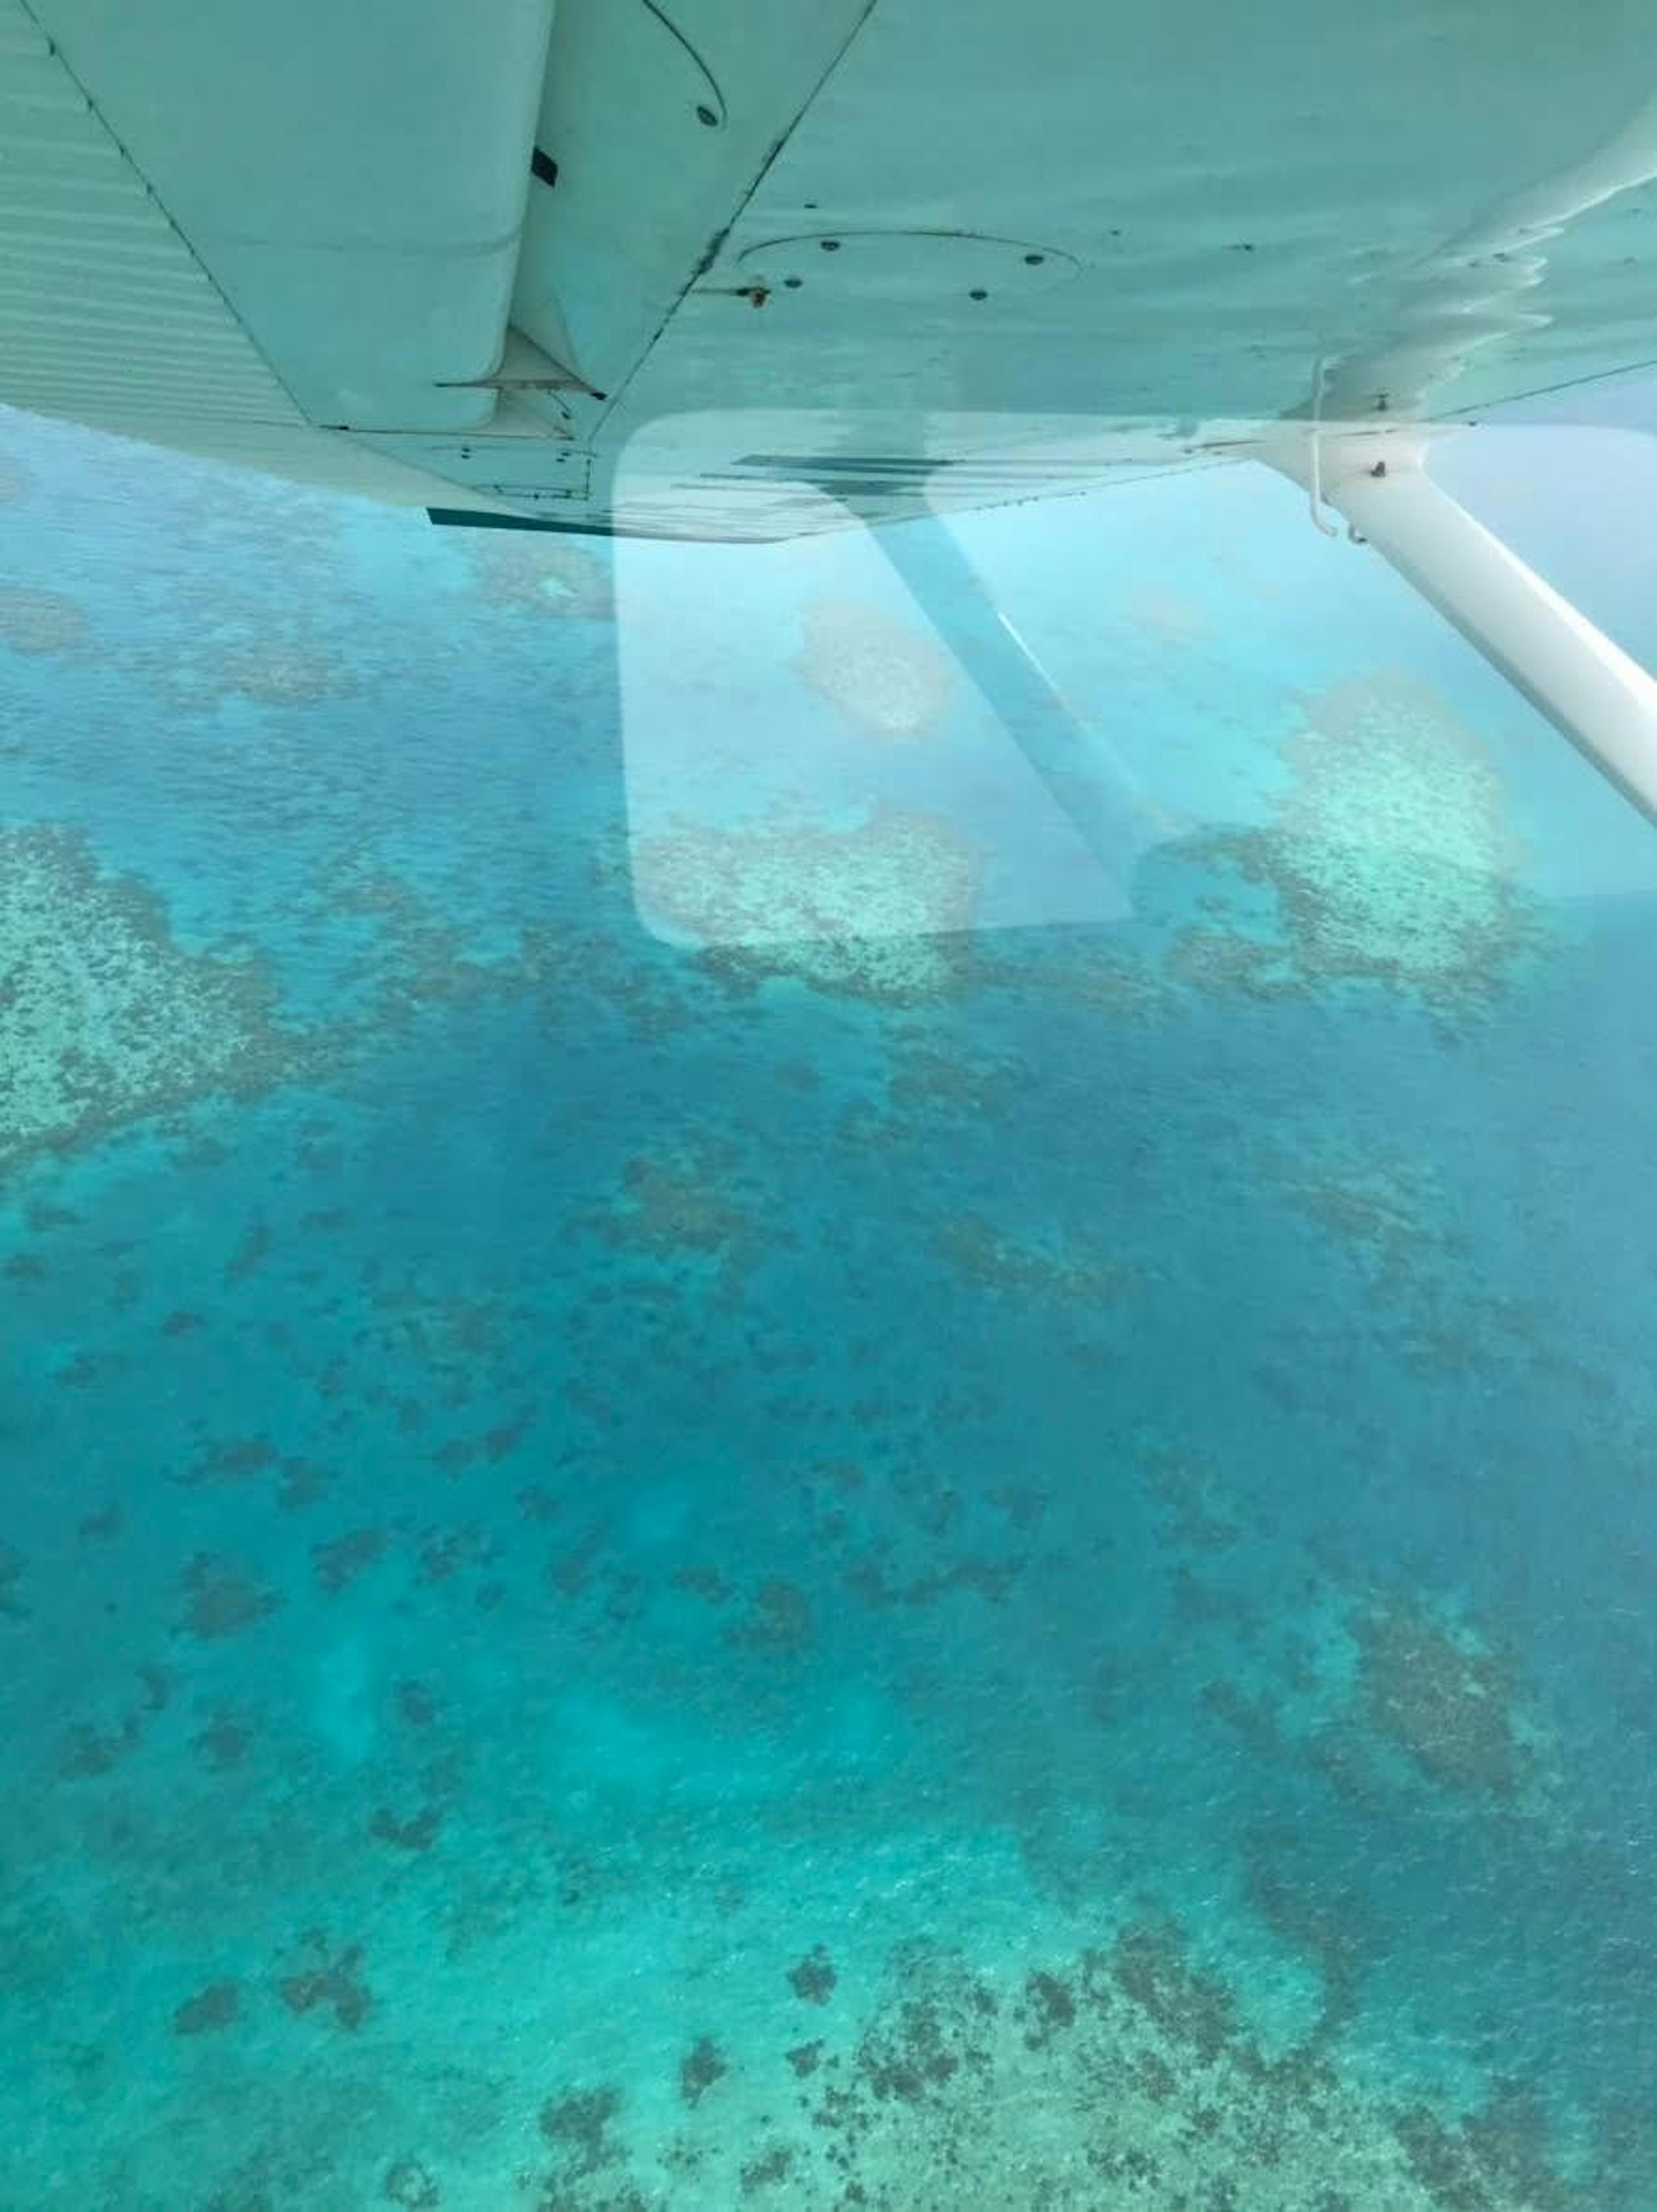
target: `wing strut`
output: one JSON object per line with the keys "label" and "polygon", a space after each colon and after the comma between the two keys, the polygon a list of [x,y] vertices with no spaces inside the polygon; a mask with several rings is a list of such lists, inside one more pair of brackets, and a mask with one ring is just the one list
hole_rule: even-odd
{"label": "wing strut", "polygon": [[1356,536],[1369,544],[1548,718],[1654,824],[1657,824],[1657,682],[1436,484],[1424,468],[1425,441],[1404,433],[1320,434],[1316,427],[1296,426],[1261,449],[1261,457],[1344,516]]}

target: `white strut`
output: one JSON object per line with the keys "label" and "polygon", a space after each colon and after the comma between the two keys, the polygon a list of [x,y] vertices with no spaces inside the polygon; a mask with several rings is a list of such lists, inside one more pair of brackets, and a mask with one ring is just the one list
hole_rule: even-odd
{"label": "white strut", "polygon": [[1425,441],[1407,433],[1339,432],[1289,426],[1260,448],[1260,457],[1330,505],[1550,720],[1654,824],[1657,824],[1657,681],[1439,487],[1423,467]]}

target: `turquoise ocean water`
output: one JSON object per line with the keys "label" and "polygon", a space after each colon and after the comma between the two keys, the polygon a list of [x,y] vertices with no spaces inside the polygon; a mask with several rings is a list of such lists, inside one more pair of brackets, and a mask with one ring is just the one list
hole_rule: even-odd
{"label": "turquoise ocean water", "polygon": [[[1657,1267],[1657,838],[1375,563],[1312,532],[1294,494],[1241,471],[907,533],[767,550],[608,546],[460,532],[9,417],[0,440],[0,2205],[106,2212],[645,2212],[656,2207],[1151,2208],[1165,2212],[1649,2212],[1657,2203],[1657,1391],[1649,1351]],[[1603,617],[1651,657],[1657,614],[1610,568]]]}

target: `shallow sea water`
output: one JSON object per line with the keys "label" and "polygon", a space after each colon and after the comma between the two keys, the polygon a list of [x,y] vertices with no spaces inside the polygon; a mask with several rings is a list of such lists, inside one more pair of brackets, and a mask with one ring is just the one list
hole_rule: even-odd
{"label": "shallow sea water", "polygon": [[884,558],[865,539],[756,555],[465,534],[9,417],[0,419],[0,2205],[130,2212],[641,2212],[655,2207],[1154,2208],[1162,2212],[1642,2212],[1656,2205],[1657,1403],[1651,1373],[1657,842],[1520,704],[1362,556],[1328,549],[1280,487],[1238,473],[977,520]]}

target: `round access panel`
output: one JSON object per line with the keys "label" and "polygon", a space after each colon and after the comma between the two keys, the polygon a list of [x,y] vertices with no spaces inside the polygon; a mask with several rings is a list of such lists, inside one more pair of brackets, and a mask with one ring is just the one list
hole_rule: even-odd
{"label": "round access panel", "polygon": [[1041,244],[957,231],[851,229],[789,236],[750,246],[739,256],[744,279],[772,291],[806,290],[846,301],[1014,301],[1053,289],[1076,275],[1080,265],[1072,255]]}

